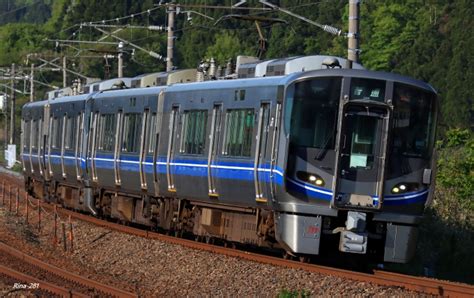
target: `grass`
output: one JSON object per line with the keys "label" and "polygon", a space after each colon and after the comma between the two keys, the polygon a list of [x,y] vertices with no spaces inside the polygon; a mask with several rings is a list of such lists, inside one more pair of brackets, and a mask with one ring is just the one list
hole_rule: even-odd
{"label": "grass", "polygon": [[303,298],[310,297],[310,292],[305,290],[297,291],[299,290],[293,290],[293,291],[285,289],[282,289],[278,295],[278,298]]}

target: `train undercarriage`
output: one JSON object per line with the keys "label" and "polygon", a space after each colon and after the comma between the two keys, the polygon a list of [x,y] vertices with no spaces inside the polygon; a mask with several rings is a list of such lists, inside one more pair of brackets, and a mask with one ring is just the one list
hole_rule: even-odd
{"label": "train undercarriage", "polygon": [[[88,189],[81,189],[76,186],[53,183],[46,183],[42,181],[28,180],[25,185],[30,195],[48,202],[58,204],[69,209],[90,213],[95,216],[119,221],[126,224],[135,224],[180,235],[184,233],[192,234],[198,238],[210,240],[218,239],[233,243],[248,244],[261,247],[276,248],[278,244],[275,239],[275,229],[273,212],[264,209],[246,208],[231,206],[217,206],[201,202],[175,198],[140,196],[133,196],[128,194],[106,190],[97,190],[88,194]],[[88,199],[93,203],[89,205]]]}
{"label": "train undercarriage", "polygon": [[322,217],[319,235],[319,255],[296,254],[277,241],[275,212],[269,210],[231,206],[213,205],[201,202],[175,198],[140,196],[132,196],[128,194],[103,190],[88,193],[88,189],[81,189],[76,186],[44,182],[29,179],[26,183],[26,188],[31,195],[50,203],[55,203],[72,210],[89,213],[95,216],[120,222],[127,225],[136,225],[178,236],[187,235],[195,239],[210,242],[218,241],[227,245],[233,246],[240,244],[272,250],[288,258],[298,257],[301,261],[308,261],[314,257],[323,262],[329,259],[340,260],[345,267],[343,259],[352,261],[357,260],[365,264],[369,261],[375,264],[383,261],[386,227],[383,223],[371,224],[368,228],[370,241],[364,253],[359,255],[342,253],[336,248],[340,245],[340,237],[341,227],[346,225],[346,213],[338,217]]}

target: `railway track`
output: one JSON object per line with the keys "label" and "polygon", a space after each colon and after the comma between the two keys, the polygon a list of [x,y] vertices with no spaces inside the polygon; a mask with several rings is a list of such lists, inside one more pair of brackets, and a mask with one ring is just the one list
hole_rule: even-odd
{"label": "railway track", "polygon": [[[137,236],[164,241],[170,243],[196,249],[262,263],[304,270],[311,272],[325,274],[365,282],[369,282],[380,285],[401,287],[410,290],[433,295],[460,297],[474,297],[474,286],[429,278],[413,276],[379,270],[374,270],[372,274],[364,273],[353,271],[300,262],[233,249],[166,235],[119,224],[103,220],[83,214],[74,212],[63,208],[57,208],[59,213],[73,218],[112,230]],[[17,177],[7,176],[4,180],[15,185],[17,187],[21,187],[21,182]],[[53,208],[53,206],[44,204],[45,208]]]}
{"label": "railway track", "polygon": [[137,295],[85,278],[57,267],[53,266],[19,251],[15,248],[11,247],[5,243],[0,242],[0,250],[2,253],[0,257],[0,273],[10,277],[19,282],[13,284],[13,288],[29,290],[40,290],[53,295],[71,297],[137,297]]}

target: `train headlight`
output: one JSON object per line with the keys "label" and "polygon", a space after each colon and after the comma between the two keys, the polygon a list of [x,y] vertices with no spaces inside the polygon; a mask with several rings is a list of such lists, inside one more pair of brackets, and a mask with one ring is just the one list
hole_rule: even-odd
{"label": "train headlight", "polygon": [[405,183],[401,182],[403,183],[399,183],[394,186],[391,191],[394,194],[398,194],[416,191],[419,189],[419,184],[417,183]]}
{"label": "train headlight", "polygon": [[316,174],[299,171],[297,173],[297,178],[303,181],[308,182],[317,186],[322,187],[325,185],[325,181],[318,175]]}

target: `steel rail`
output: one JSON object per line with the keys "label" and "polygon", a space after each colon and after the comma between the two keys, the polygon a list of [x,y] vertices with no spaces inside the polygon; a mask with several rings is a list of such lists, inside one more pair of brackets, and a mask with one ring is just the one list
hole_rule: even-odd
{"label": "steel rail", "polygon": [[[18,271],[12,269],[2,265],[0,265],[0,273],[8,276],[16,280],[28,283],[34,283],[38,285],[34,290],[42,290],[46,292],[64,297],[89,297],[89,296],[66,288],[58,286],[54,284],[34,277]],[[26,288],[24,289],[18,289],[21,290],[33,290],[32,288]]]}
{"label": "steel rail", "polygon": [[67,271],[55,266],[51,265],[40,260],[30,256],[0,241],[0,250],[8,254],[18,258],[23,261],[31,265],[39,268],[46,271],[59,276],[70,281],[81,285],[86,287],[95,289],[98,291],[114,297],[138,297],[137,295],[129,292],[106,285],[100,283],[94,280],[88,279],[73,273]]}
{"label": "steel rail", "polygon": [[[474,297],[474,286],[465,284],[422,277],[413,276],[378,270],[374,270],[372,274],[364,273],[295,261],[228,248],[218,246],[170,236],[158,233],[123,225],[107,221],[59,207],[57,211],[65,215],[69,215],[73,218],[112,230],[149,239],[154,239],[191,248],[262,263],[296,269],[301,269],[310,272],[335,276],[365,282],[371,282],[375,284],[386,286],[395,286],[402,287],[409,290],[435,295],[461,297]],[[7,176],[12,180],[17,180],[17,177]],[[15,184],[21,185],[21,181]],[[48,208],[53,208],[51,204]]]}
{"label": "steel rail", "polygon": [[60,208],[59,212],[79,220],[116,231],[125,233],[150,239],[155,239],[191,248],[262,263],[267,264],[281,266],[296,269],[302,269],[310,272],[324,274],[366,282],[371,282],[379,285],[388,286],[395,286],[402,287],[409,290],[435,295],[462,297],[474,297],[474,286],[458,283],[428,278],[406,275],[384,271],[376,270],[371,274],[300,262],[233,249],[165,235],[158,233],[118,224],[103,220],[87,215]]}

